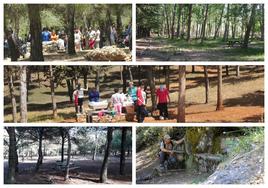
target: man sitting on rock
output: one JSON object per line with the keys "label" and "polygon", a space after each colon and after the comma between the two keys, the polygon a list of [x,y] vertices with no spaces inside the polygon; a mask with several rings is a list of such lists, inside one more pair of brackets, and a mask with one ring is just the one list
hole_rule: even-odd
{"label": "man sitting on rock", "polygon": [[177,160],[176,155],[173,150],[174,144],[178,144],[178,145],[183,143],[184,142],[184,138],[181,139],[177,141],[173,140],[171,140],[171,138],[168,134],[166,135],[165,135],[161,143],[160,144],[160,150],[159,154],[160,162],[160,171],[164,171],[175,166],[177,166]]}

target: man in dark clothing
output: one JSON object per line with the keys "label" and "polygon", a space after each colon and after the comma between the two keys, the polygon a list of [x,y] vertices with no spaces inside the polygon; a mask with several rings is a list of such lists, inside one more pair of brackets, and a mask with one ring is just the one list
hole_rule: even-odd
{"label": "man in dark clothing", "polygon": [[159,154],[160,160],[160,169],[162,170],[168,167],[165,164],[166,160],[168,164],[168,165],[172,165],[177,163],[177,161],[176,156],[173,151],[173,144],[182,144],[184,142],[184,138],[181,139],[177,141],[173,140],[171,140],[171,138],[168,134],[164,136],[163,140],[160,144],[160,150]]}
{"label": "man in dark clothing", "polygon": [[10,27],[7,31],[6,36],[7,34],[7,41],[10,53],[11,59],[11,61],[17,61],[20,56],[19,45],[19,41],[17,37],[11,28]]}

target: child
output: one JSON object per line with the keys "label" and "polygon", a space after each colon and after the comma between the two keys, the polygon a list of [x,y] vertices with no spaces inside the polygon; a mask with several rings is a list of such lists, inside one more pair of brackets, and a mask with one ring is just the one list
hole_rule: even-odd
{"label": "child", "polygon": [[119,92],[119,90],[120,89],[116,88],[114,90],[115,93],[112,95],[111,100],[112,103],[114,107],[115,112],[116,110],[117,115],[121,115],[122,109],[122,105],[123,101],[122,100],[122,96]]}

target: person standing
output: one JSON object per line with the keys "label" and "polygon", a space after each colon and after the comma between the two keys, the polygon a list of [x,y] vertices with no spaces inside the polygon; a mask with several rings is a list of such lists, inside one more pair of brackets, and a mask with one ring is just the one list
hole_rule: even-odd
{"label": "person standing", "polygon": [[75,42],[75,49],[79,51],[83,50],[81,48],[81,36],[79,32],[79,30],[75,30],[74,38]]}
{"label": "person standing", "polygon": [[160,89],[159,87],[156,92],[157,100],[157,107],[160,111],[160,119],[168,119],[168,109],[167,105],[169,101],[170,102],[169,92],[165,87],[164,85],[160,85]]}
{"label": "person standing", "polygon": [[20,54],[19,45],[19,41],[16,35],[10,27],[7,31],[7,39],[8,49],[11,57],[11,61],[17,61],[20,56],[21,52]]}
{"label": "person standing", "polygon": [[98,28],[96,32],[95,39],[95,47],[96,49],[100,48],[100,44],[99,46],[100,42],[100,33],[101,35],[99,28]]}
{"label": "person standing", "polygon": [[86,91],[89,89],[87,88],[81,88],[81,84],[79,83],[78,83],[77,87],[78,97],[78,101],[79,111],[82,115],[83,113],[83,105],[84,91]]}
{"label": "person standing", "polygon": [[134,104],[135,105],[136,105],[137,99],[137,87],[135,87],[133,82],[129,82],[128,94],[131,98]]}
{"label": "person standing", "polygon": [[141,85],[140,84],[137,88],[137,114],[136,112],[137,116],[138,123],[142,123],[144,120],[146,113],[145,107],[146,103],[145,100],[146,102],[146,94],[144,90],[144,87]]}
{"label": "person standing", "polygon": [[110,29],[110,39],[111,45],[115,45],[116,41],[117,35],[115,24],[113,24]]}
{"label": "person standing", "polygon": [[114,109],[117,115],[121,115],[122,111],[122,105],[123,107],[122,103],[123,105],[122,96],[120,93],[118,88],[115,88],[114,91],[114,93],[111,98],[111,101],[114,107]]}
{"label": "person standing", "polygon": [[76,90],[78,89],[74,90],[73,95],[74,100],[75,110],[76,114],[78,114],[78,90]]}

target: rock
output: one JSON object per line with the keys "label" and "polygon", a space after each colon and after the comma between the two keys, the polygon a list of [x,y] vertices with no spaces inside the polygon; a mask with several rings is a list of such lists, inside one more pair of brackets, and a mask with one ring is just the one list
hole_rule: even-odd
{"label": "rock", "polygon": [[126,54],[126,50],[119,48],[115,46],[105,46],[105,47],[97,49],[90,50],[85,56],[85,59],[91,61],[131,61],[131,55],[127,53]]}
{"label": "rock", "polygon": [[228,162],[224,166],[223,168],[217,168],[217,170],[210,176],[208,178],[203,184],[259,184],[264,182],[264,146],[259,146],[258,148],[251,151],[247,153],[241,154],[235,157],[232,161]]}

